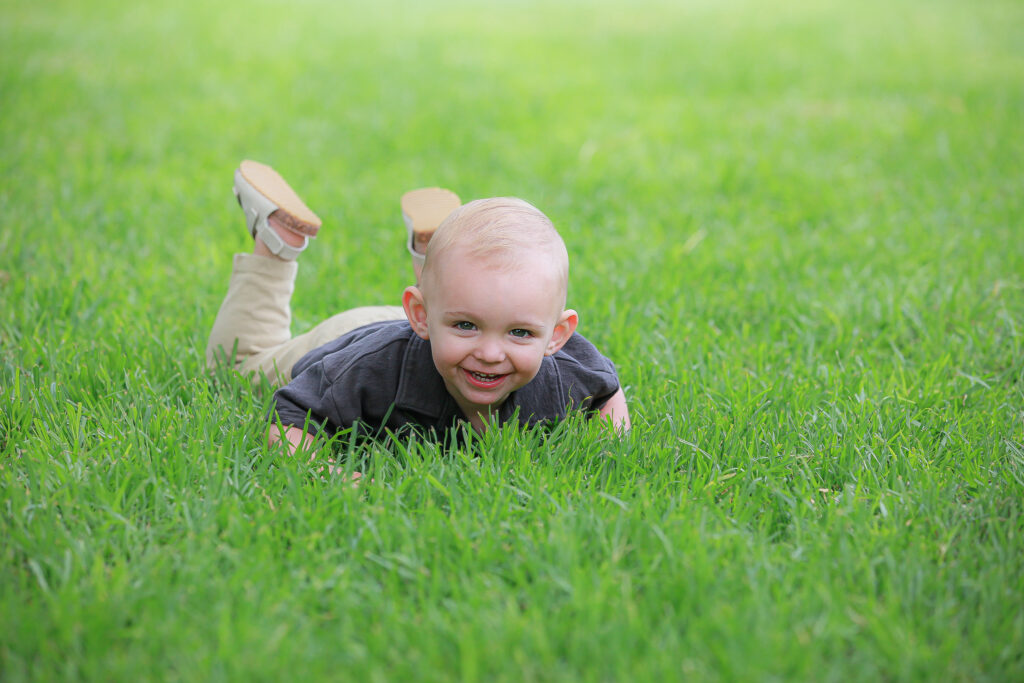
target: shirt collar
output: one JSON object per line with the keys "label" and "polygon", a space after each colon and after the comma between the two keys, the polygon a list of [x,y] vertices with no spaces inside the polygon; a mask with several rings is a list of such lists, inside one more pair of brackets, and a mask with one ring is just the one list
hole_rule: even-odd
{"label": "shirt collar", "polygon": [[436,420],[451,413],[458,414],[458,409],[452,397],[448,393],[443,381],[434,364],[429,343],[418,336],[410,328],[410,340],[405,351],[395,401],[396,407],[413,411]]}

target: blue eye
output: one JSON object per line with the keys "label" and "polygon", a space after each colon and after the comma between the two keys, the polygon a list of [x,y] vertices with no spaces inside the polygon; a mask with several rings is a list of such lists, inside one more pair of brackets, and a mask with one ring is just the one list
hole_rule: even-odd
{"label": "blue eye", "polygon": [[454,328],[464,331],[471,331],[476,329],[476,327],[473,323],[466,321],[459,321],[454,324]]}
{"label": "blue eye", "polygon": [[510,333],[513,337],[522,338],[527,338],[533,336],[531,331],[521,328],[515,328],[510,331]]}

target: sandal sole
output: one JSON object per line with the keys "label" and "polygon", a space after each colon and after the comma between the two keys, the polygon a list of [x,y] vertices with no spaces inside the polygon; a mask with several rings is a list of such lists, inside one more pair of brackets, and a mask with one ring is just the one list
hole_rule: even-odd
{"label": "sandal sole", "polygon": [[434,187],[412,190],[403,194],[400,201],[403,217],[410,232],[415,233],[433,232],[450,213],[461,206],[461,201],[455,193],[446,189]]}
{"label": "sandal sole", "polygon": [[270,166],[250,160],[244,160],[238,168],[243,179],[274,204],[282,212],[278,217],[294,231],[313,238],[318,232],[322,224],[321,220],[303,201],[283,178]]}

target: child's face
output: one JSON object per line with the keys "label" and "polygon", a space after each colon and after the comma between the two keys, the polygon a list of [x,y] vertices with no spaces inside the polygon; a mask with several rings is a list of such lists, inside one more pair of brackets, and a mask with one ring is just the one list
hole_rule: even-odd
{"label": "child's face", "polygon": [[404,302],[411,324],[419,336],[430,341],[434,363],[449,392],[466,415],[478,427],[490,411],[495,411],[511,393],[529,383],[537,374],[544,356],[556,353],[575,330],[577,319],[575,311],[562,309],[562,287],[553,267],[541,257],[527,256],[511,270],[498,268],[486,260],[475,260],[448,253],[438,275],[432,278],[427,291],[412,287],[406,290]]}

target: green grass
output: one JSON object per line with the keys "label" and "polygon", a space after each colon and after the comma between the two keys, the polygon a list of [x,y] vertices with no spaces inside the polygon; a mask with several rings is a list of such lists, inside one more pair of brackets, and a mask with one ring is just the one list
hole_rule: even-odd
{"label": "green grass", "polygon": [[[384,2],[128,3],[0,1],[0,554],[0,677],[4,680],[981,680],[1024,679],[1024,134],[1024,6],[1012,0],[858,2]],[[206,377],[202,347],[226,284],[232,254],[248,242],[230,192],[231,171],[246,156],[274,164],[326,220],[323,234],[304,258],[294,303],[296,331],[351,305],[393,302],[410,278],[396,198],[409,187],[444,184],[468,198],[512,193],[537,203],[560,227],[573,259],[570,297],[584,332],[618,363],[636,428],[622,441],[587,423],[569,422],[550,437],[501,429],[454,453],[417,443],[335,448],[374,481],[355,490],[266,449],[262,419],[270,394],[227,374]]]}

